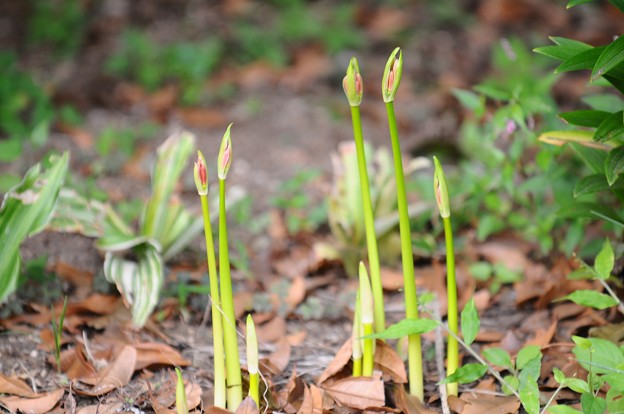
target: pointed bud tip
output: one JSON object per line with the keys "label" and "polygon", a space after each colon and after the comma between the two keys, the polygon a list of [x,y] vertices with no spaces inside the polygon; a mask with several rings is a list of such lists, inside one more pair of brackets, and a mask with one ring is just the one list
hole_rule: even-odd
{"label": "pointed bud tip", "polygon": [[444,172],[442,168],[441,164],[438,159],[434,155],[434,192],[440,215],[442,218],[446,218],[450,217],[450,204],[447,184]]}
{"label": "pointed bud tip", "polygon": [[220,150],[218,156],[218,176],[220,180],[225,180],[232,162],[232,152],[231,133],[230,133],[233,123],[230,123],[222,139]]}
{"label": "pointed bud tip", "polygon": [[401,48],[397,46],[390,55],[387,61],[382,81],[382,93],[384,102],[388,103],[394,101],[401,79],[403,62],[403,58]]}
{"label": "pointed bud tip", "polygon": [[352,57],[349,63],[345,77],[343,79],[343,88],[346,96],[349,102],[350,106],[359,106],[362,100],[363,92],[363,80],[360,73],[358,63],[356,58]]}
{"label": "pointed bud tip", "polygon": [[197,160],[194,164],[194,179],[199,196],[206,195],[208,186],[207,181],[207,171],[206,166],[205,159],[202,153],[198,149]]}
{"label": "pointed bud tip", "polygon": [[246,346],[246,352],[247,358],[248,370],[250,374],[254,374],[258,372],[258,349],[257,338],[255,329],[255,325],[251,316],[249,313],[246,319],[246,327],[247,331],[246,334],[247,339]]}

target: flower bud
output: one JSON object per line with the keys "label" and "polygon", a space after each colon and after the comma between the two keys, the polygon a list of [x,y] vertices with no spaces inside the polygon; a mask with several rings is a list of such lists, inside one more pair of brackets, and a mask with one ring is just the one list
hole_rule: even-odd
{"label": "flower bud", "polygon": [[362,100],[363,90],[363,81],[359,71],[358,63],[356,58],[352,57],[349,63],[346,74],[343,80],[343,88],[350,105],[354,107],[359,106]]}
{"label": "flower bud", "polygon": [[439,210],[441,218],[446,218],[450,217],[450,205],[447,185],[443,169],[438,159],[434,155],[434,190],[436,201],[438,205]]}
{"label": "flower bud", "polygon": [[363,325],[374,323],[374,316],[373,312],[374,306],[372,291],[371,285],[367,270],[363,262],[360,262],[359,269],[359,276],[360,312],[360,317]]}
{"label": "flower bud", "polygon": [[197,160],[194,165],[194,178],[197,190],[200,196],[206,196],[208,188],[207,179],[207,172],[205,159],[201,151],[198,151],[198,156]]}
{"label": "flower bud", "polygon": [[391,54],[386,64],[386,65],[382,81],[382,93],[384,102],[388,103],[394,101],[400,83],[402,72],[403,60],[401,48],[397,47]]}
{"label": "flower bud", "polygon": [[218,156],[218,178],[221,180],[225,180],[228,172],[231,165],[232,159],[232,146],[230,134],[230,131],[232,124],[230,124],[227,129],[222,139],[220,150]]}
{"label": "flower bud", "polygon": [[254,374],[258,373],[258,348],[256,332],[254,323],[252,318],[249,313],[246,320],[246,351],[248,370],[249,374]]}

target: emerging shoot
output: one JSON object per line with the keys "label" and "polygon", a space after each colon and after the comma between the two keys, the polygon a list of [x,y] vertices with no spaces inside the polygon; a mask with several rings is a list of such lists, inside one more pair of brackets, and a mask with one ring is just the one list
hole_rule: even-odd
{"label": "emerging shoot", "polygon": [[189,412],[187,403],[185,387],[183,378],[180,370],[177,366],[175,369],[177,375],[176,394],[176,408],[178,414],[187,414]]}
{"label": "emerging shoot", "polygon": [[248,370],[250,376],[249,381],[249,395],[255,402],[258,407],[260,407],[259,402],[259,380],[258,357],[258,347],[255,326],[251,315],[248,315],[246,321],[246,351]]}
{"label": "emerging shoot", "polygon": [[[403,59],[401,49],[397,47],[390,56],[386,65],[382,85],[382,92],[386,106],[395,170],[395,180],[397,188],[397,202],[399,217],[399,227],[400,233],[405,304],[406,310],[406,319],[418,319],[417,293],[416,289],[414,265],[407,197],[400,144],[393,102],[401,79]],[[410,334],[408,338],[408,366],[410,394],[415,396],[423,402],[424,394],[421,337],[417,334]]]}
{"label": "emerging shoot", "polygon": [[352,331],[352,355],[353,365],[352,376],[357,377],[362,376],[362,351],[363,345],[362,340],[363,332],[363,328],[360,315],[360,294],[358,289],[356,297],[356,301],[354,313],[354,317]]}
{"label": "emerging shoot", "polygon": [[[374,302],[368,273],[363,262],[360,262],[359,271],[360,319],[363,329],[364,337],[369,336],[373,334],[373,323],[374,319],[373,308]],[[363,338],[362,375],[368,377],[372,376],[374,364],[374,339],[369,338]]]}
{"label": "emerging shoot", "polygon": [[[448,337],[447,360],[447,376],[452,374],[459,368],[459,345],[456,339],[459,333],[458,326],[458,312],[454,249],[452,227],[450,219],[450,205],[447,185],[444,173],[441,165],[438,159],[434,157],[435,172],[434,173],[434,192],[441,216],[443,220],[446,245],[447,281],[448,309],[447,314],[449,331],[453,334]],[[447,391],[449,395],[458,396],[458,383],[449,383],[447,386]]]}

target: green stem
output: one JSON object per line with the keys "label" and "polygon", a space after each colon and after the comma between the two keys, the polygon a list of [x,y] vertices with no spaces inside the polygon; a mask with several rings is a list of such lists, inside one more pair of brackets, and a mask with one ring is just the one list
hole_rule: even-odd
{"label": "green stem", "polygon": [[[374,339],[366,338],[363,341],[363,347],[362,370],[362,376],[371,377],[373,373],[374,363],[374,356],[373,343]],[[368,336],[373,334],[373,324],[364,324],[364,336]]]}
{"label": "green stem", "polygon": [[249,395],[255,402],[258,407],[260,407],[259,400],[259,373],[255,372],[257,373],[250,373],[249,382]]}
{"label": "green stem", "polygon": [[[447,314],[449,331],[453,333],[448,339],[447,358],[447,376],[452,374],[459,368],[459,345],[457,339],[459,333],[458,328],[458,317],[457,294],[455,267],[454,247],[453,242],[453,235],[450,217],[443,218],[446,246],[447,278],[447,287],[448,303]],[[447,385],[447,391],[449,395],[458,396],[458,383],[451,383]]]}
{"label": "green stem", "polygon": [[[395,169],[395,177],[397,189],[397,198],[402,258],[402,265],[404,281],[404,294],[407,320],[418,318],[418,308],[413,256],[407,198],[400,145],[393,103],[389,101],[386,105]],[[410,394],[418,397],[421,402],[424,398],[424,392],[422,359],[421,338],[419,334],[408,335],[408,366]]]}
{"label": "green stem", "polygon": [[226,369],[227,393],[227,408],[232,411],[236,410],[242,400],[242,385],[235,315],[234,310],[228,246],[227,221],[225,207],[225,180],[219,180],[219,262],[221,289],[220,292],[223,312],[224,338],[224,344],[227,351],[225,355]]}
{"label": "green stem", "polygon": [[223,336],[223,326],[221,314],[221,307],[219,291],[219,285],[214,246],[209,209],[206,195],[200,196],[203,216],[207,258],[210,287],[210,295],[212,319],[214,358],[214,405],[220,408],[226,408],[226,391],[225,362]]}
{"label": "green stem", "polygon": [[359,106],[351,106],[351,110],[354,138],[356,149],[364,215],[367,247],[371,281],[374,303],[374,323],[376,332],[382,332],[385,328],[385,316],[384,309],[383,290],[381,282],[380,267],[377,241],[374,224],[374,217],[370,192],[368,175],[365,154]]}
{"label": "green stem", "polygon": [[352,375],[353,377],[357,377],[362,376],[362,358],[356,358],[358,359],[353,359],[353,368]]}

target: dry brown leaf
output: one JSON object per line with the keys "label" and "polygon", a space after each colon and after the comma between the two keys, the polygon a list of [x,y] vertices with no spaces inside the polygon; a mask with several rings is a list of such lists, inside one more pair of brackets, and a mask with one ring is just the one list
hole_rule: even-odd
{"label": "dry brown leaf", "polygon": [[431,410],[427,409],[419,399],[415,396],[411,395],[405,391],[405,387],[401,384],[393,386],[393,390],[394,400],[396,405],[403,413],[408,414],[436,414],[436,411]]}
{"label": "dry brown leaf", "polygon": [[80,127],[75,126],[61,121],[56,123],[56,128],[61,132],[68,135],[72,140],[76,146],[83,150],[92,148],[94,140],[93,135],[85,129]]}
{"label": "dry brown leaf", "polygon": [[481,330],[477,335],[475,339],[476,341],[481,342],[497,342],[501,341],[504,337],[505,334],[501,332],[489,330]]}
{"label": "dry brown leaf", "polygon": [[232,412],[226,409],[214,406],[210,406],[205,409],[205,414],[232,414]]}
{"label": "dry brown leaf", "polygon": [[407,376],[403,360],[397,355],[393,348],[381,340],[376,340],[376,347],[374,359],[376,363],[382,371],[385,380],[390,380],[396,383],[407,383]]}
{"label": "dry brown leaf", "polygon": [[77,288],[72,296],[77,299],[82,299],[88,296],[92,292],[93,274],[94,273],[80,269],[73,266],[68,263],[59,260],[54,264],[53,269],[54,273],[66,280]]}
{"label": "dry brown leaf", "polygon": [[291,403],[295,401],[300,400],[304,392],[305,386],[301,378],[297,376],[297,371],[295,366],[284,388],[276,393],[277,406],[282,410],[286,412],[296,412],[297,410],[292,407]]}
{"label": "dry brown leaf", "polygon": [[216,128],[226,126],[228,123],[228,119],[222,110],[213,108],[189,107],[178,107],[176,112],[185,124],[187,124],[193,127],[202,128]]}
{"label": "dry brown leaf", "polygon": [[75,414],[110,414],[119,413],[123,406],[123,402],[114,402],[109,404],[95,404],[79,408]]}
{"label": "dry brown leaf", "polygon": [[381,274],[382,288],[387,291],[391,291],[393,292],[402,289],[404,284],[403,272],[385,267],[381,267]]}
{"label": "dry brown leaf", "polygon": [[168,345],[160,343],[140,343],[132,345],[137,350],[136,366],[133,368],[137,371],[152,365],[168,365],[181,367],[190,365],[190,362],[182,357],[178,352]]}
{"label": "dry brown leaf", "polygon": [[471,393],[467,392],[461,395],[460,399],[466,402],[466,404],[460,412],[463,414],[481,414],[485,413],[492,414],[512,414],[517,412],[520,407],[520,401],[514,396],[503,397],[484,394]]}
{"label": "dry brown leaf", "polygon": [[276,316],[266,323],[258,326],[256,328],[257,337],[260,342],[271,343],[277,342],[282,340],[285,336],[286,330],[286,322],[282,317]]}
{"label": "dry brown leaf", "polygon": [[236,318],[240,318],[246,313],[253,309],[253,293],[248,291],[240,291],[235,294],[233,299],[234,303],[234,307],[235,313]]}
{"label": "dry brown leaf", "polygon": [[301,276],[296,276],[292,281],[291,285],[289,289],[286,297],[282,299],[289,307],[290,310],[294,310],[306,297],[306,287],[305,278]]}
{"label": "dry brown leaf", "polygon": [[254,400],[250,397],[248,396],[242,401],[238,407],[235,412],[235,414],[259,414],[259,409],[257,405]]}
{"label": "dry brown leaf", "polygon": [[331,62],[325,50],[315,45],[300,47],[296,49],[291,67],[287,69],[280,80],[281,84],[296,90],[307,89],[316,84],[318,80],[328,75],[331,70]]}
{"label": "dry brown leaf", "polygon": [[134,368],[136,364],[137,352],[135,348],[131,346],[124,346],[120,353],[118,354],[113,363],[108,366],[97,378],[93,386],[89,389],[84,389],[80,387],[75,388],[76,392],[84,395],[95,396],[100,396],[125,385],[129,382],[134,372]]}
{"label": "dry brown leaf", "polygon": [[0,398],[0,403],[7,408],[15,412],[19,411],[24,413],[35,414],[40,414],[49,413],[58,403],[64,394],[64,389],[60,389],[43,394],[37,394],[37,397],[33,398],[29,398],[14,396]]}
{"label": "dry brown leaf", "polygon": [[476,252],[483,257],[492,264],[500,263],[509,269],[515,271],[523,272],[531,262],[527,257],[528,249],[527,245],[519,240],[506,238],[508,239],[496,239],[477,245]]}
{"label": "dry brown leaf", "polygon": [[303,401],[299,410],[298,409],[298,414],[315,414],[323,412],[323,390],[322,390],[314,385],[309,385],[311,386],[305,388],[304,394]]}
{"label": "dry brown leaf", "polygon": [[97,371],[91,362],[87,361],[85,354],[85,349],[83,343],[77,343],[74,348],[66,349],[61,352],[61,369],[67,376],[70,380],[90,378],[97,375]]}
{"label": "dry brown leaf", "polygon": [[307,336],[308,331],[304,330],[295,333],[287,336],[286,339],[291,346],[298,346],[302,344]]}
{"label": "dry brown leaf", "polygon": [[553,337],[556,332],[557,325],[557,321],[555,319],[547,329],[537,329],[534,337],[526,341],[525,345],[537,345],[541,347],[548,345],[551,341]]}
{"label": "dry brown leaf", "polygon": [[0,394],[8,394],[23,397],[27,397],[32,398],[37,396],[38,394],[31,389],[25,382],[18,378],[8,377],[0,373]]}
{"label": "dry brown leaf", "polygon": [[352,354],[352,343],[350,337],[343,345],[336,354],[334,358],[330,364],[326,368],[317,381],[317,384],[321,385],[330,378],[343,370],[351,360]]}
{"label": "dry brown leaf", "polygon": [[372,377],[349,377],[333,382],[324,382],[321,386],[339,405],[362,410],[375,407],[383,407],[385,404],[384,384],[379,373],[375,373]]}
{"label": "dry brown leaf", "polygon": [[[158,392],[150,395],[150,401],[154,410],[157,414],[174,414],[177,412],[175,408],[169,408],[174,406],[176,402],[176,390],[177,378],[172,370],[169,374],[170,376],[170,381],[166,382],[158,390]],[[191,410],[199,406],[201,402],[202,390],[198,384],[188,381],[186,378],[184,381],[185,391],[188,409]]]}
{"label": "dry brown leaf", "polygon": [[287,367],[290,360],[291,347],[287,340],[284,338],[277,343],[277,349],[269,356],[259,361],[261,370],[266,374],[275,375],[279,375]]}

